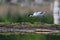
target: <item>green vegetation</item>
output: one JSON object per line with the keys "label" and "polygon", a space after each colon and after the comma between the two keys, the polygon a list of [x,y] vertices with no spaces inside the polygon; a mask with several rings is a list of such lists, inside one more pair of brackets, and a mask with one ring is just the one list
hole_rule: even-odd
{"label": "green vegetation", "polygon": [[46,40],[45,35],[35,34],[25,34],[21,35],[21,40]]}
{"label": "green vegetation", "polygon": [[0,40],[60,40],[60,35],[52,35],[46,34],[48,35],[44,34],[0,34]]}
{"label": "green vegetation", "polygon": [[51,15],[47,15],[44,17],[43,18],[44,23],[53,24],[53,16]]}
{"label": "green vegetation", "polygon": [[47,35],[47,40],[60,40],[60,35]]}
{"label": "green vegetation", "polygon": [[[0,17],[0,22],[11,23],[18,23],[25,22],[36,23],[34,22],[46,23],[53,24],[53,19],[52,15],[45,15],[45,16],[41,18],[35,17],[30,17],[29,18],[28,13],[24,13],[24,15],[22,16],[18,13],[16,13],[12,15],[11,13],[7,13],[7,14],[4,15],[6,16]],[[28,12],[31,13],[33,12]]]}

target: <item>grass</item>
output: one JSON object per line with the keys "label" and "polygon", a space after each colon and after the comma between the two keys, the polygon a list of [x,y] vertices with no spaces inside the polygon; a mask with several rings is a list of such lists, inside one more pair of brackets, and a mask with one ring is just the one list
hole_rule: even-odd
{"label": "grass", "polygon": [[[0,40],[41,40],[45,40],[45,35],[35,34],[10,34],[8,35],[4,34],[0,34]],[[3,39],[3,38],[4,38],[5,39]]]}
{"label": "grass", "polygon": [[22,38],[20,39],[25,40],[46,40],[45,37],[45,35],[35,34],[25,34],[21,36]]}
{"label": "grass", "polygon": [[11,34],[13,33],[9,34],[5,33],[7,34],[0,34],[0,40],[60,40],[60,35],[54,35],[50,34],[52,35],[46,34],[35,34],[31,33],[30,35],[30,33],[24,34]]}

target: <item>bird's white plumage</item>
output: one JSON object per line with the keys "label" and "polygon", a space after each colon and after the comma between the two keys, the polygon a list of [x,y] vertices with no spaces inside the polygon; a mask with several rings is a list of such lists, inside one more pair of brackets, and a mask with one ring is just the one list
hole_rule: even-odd
{"label": "bird's white plumage", "polygon": [[30,14],[30,18],[32,16],[42,16],[46,13],[41,11],[39,12],[34,12],[31,16]]}

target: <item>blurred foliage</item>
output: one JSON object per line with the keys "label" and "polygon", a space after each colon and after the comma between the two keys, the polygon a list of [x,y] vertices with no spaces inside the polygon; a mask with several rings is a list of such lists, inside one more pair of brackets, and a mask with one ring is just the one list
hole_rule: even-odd
{"label": "blurred foliage", "polygon": [[53,16],[51,15],[47,15],[43,18],[43,22],[51,24],[53,23]]}
{"label": "blurred foliage", "polygon": [[4,34],[0,34],[0,40],[46,40],[45,35],[35,34],[7,34],[9,35]]}
{"label": "blurred foliage", "polygon": [[25,22],[29,22],[33,24],[33,23],[37,22],[44,23],[53,24],[53,16],[51,15],[45,15],[42,17],[29,17],[28,15],[34,12],[31,10],[29,11],[27,12],[29,13],[23,13],[23,16],[19,15],[21,14],[17,12],[13,14],[10,13],[12,12],[9,12],[2,17],[4,18],[0,17],[0,22],[4,22],[9,23],[7,22],[12,23],[18,23]]}
{"label": "blurred foliage", "polygon": [[53,35],[49,35],[45,36],[47,37],[47,40],[60,40],[60,35],[55,35],[57,34]]}
{"label": "blurred foliage", "polygon": [[0,34],[0,40],[60,40],[60,35],[54,35],[50,34],[52,35],[46,34],[47,35],[43,34],[32,34],[26,33],[28,34]]}

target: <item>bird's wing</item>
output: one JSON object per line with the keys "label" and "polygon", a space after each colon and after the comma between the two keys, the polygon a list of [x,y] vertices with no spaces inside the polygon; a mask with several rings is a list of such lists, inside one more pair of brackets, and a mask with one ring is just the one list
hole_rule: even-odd
{"label": "bird's wing", "polygon": [[33,16],[36,16],[37,14],[37,12],[35,12],[34,11]]}

